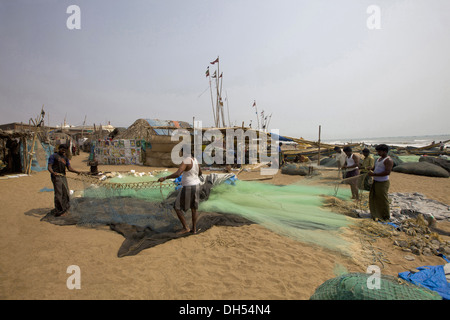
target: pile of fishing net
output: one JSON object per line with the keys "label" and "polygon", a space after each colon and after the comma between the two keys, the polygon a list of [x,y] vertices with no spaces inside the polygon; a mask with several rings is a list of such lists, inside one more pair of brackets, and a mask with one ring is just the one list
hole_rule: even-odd
{"label": "pile of fishing net", "polygon": [[403,163],[393,168],[393,171],[402,173],[418,175],[434,177],[443,177],[448,178],[450,175],[448,171],[439,165],[425,161],[418,161],[420,162],[415,162]]}
{"label": "pile of fishing net", "polygon": [[418,161],[421,162],[427,162],[432,164],[437,165],[441,167],[450,173],[450,160],[448,160],[444,158],[439,157],[421,156]]}
{"label": "pile of fishing net", "polygon": [[[349,244],[342,236],[344,229],[353,223],[347,216],[332,211],[323,207],[324,196],[331,196],[334,192],[334,188],[327,186],[317,186],[298,184],[286,185],[282,186],[251,181],[236,181],[235,185],[223,184],[216,186],[212,191],[208,200],[199,205],[201,210],[211,212],[229,213],[234,215],[238,215],[259,224],[276,233],[299,241],[348,254]],[[349,199],[349,190],[344,190],[341,195],[342,199]]]}
{"label": "pile of fishing net", "polygon": [[442,297],[436,292],[395,277],[381,274],[377,275],[362,273],[348,273],[328,280],[318,287],[309,300],[442,300]]}
{"label": "pile of fishing net", "polygon": [[[331,195],[335,190],[331,187],[323,187],[303,185],[280,186],[258,182],[236,180],[234,173],[226,174],[213,173],[206,175],[201,187],[201,192],[197,228],[201,233],[214,225],[237,226],[257,223],[279,234],[297,240],[344,252],[350,255],[348,242],[341,236],[344,228],[350,225],[351,221],[345,216],[323,208],[323,195]],[[173,208],[180,186],[173,182],[163,187],[156,182],[158,175],[134,186],[127,178],[121,184],[112,179],[113,183],[96,183],[86,182],[83,190],[75,191],[71,199],[71,207],[68,215],[58,217],[48,214],[41,220],[60,225],[74,225],[95,228],[107,227],[123,235],[126,239],[119,251],[119,257],[136,254],[142,250],[188,234],[181,235],[177,233],[182,226]],[[190,224],[191,214],[190,209],[185,215],[186,221]]]}
{"label": "pile of fishing net", "polygon": [[306,165],[302,164],[298,164],[290,163],[291,164],[286,164],[281,167],[281,173],[283,174],[294,175],[307,176],[318,175],[319,173],[311,166]]}

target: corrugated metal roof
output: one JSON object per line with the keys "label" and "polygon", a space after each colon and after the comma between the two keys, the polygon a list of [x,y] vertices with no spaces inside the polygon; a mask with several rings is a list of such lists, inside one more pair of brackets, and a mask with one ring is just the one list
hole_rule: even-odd
{"label": "corrugated metal roof", "polygon": [[[149,124],[152,127],[173,127],[174,129],[181,128],[186,128],[191,126],[187,123],[186,123],[179,121],[164,120],[156,119],[145,119]],[[173,131],[172,129],[153,129],[156,133],[158,135],[171,135]]]}

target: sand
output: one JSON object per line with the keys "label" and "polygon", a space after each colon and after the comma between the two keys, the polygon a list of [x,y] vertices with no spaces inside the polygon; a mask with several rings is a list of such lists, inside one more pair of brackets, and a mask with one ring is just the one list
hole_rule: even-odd
{"label": "sand", "polygon": [[[43,188],[53,188],[47,171],[16,179],[0,180],[1,209],[0,218],[1,249],[0,254],[0,299],[12,300],[31,299],[65,300],[92,299],[162,299],[166,300],[187,299],[254,299],[299,300],[308,299],[320,284],[344,271],[353,272],[365,272],[370,262],[358,256],[350,257],[280,236],[258,225],[235,227],[214,227],[202,233],[170,241],[166,243],[143,251],[135,256],[117,258],[117,252],[124,239],[121,235],[106,228],[100,230],[71,226],[59,226],[40,221],[41,216],[53,207],[53,192],[38,192]],[[450,204],[450,179],[423,177],[393,172],[391,192],[420,192],[433,199]],[[404,259],[405,253],[392,245],[392,239],[379,239],[375,245],[392,263],[378,264],[383,274],[396,275],[400,272],[424,265],[437,265],[445,262],[442,258],[434,256],[421,256],[412,261]],[[330,171],[323,176],[323,181],[279,174],[263,183],[285,184],[294,183],[303,180],[307,183],[331,183],[335,173]],[[81,288],[71,290],[65,285],[70,275],[66,269],[72,265],[79,266],[81,273]],[[150,171],[155,168],[133,166],[99,166],[102,171]],[[79,170],[88,171],[85,153],[72,159],[73,167]],[[238,177],[243,180],[261,178],[257,172],[242,172]],[[69,179],[69,187],[76,187],[76,181]],[[439,227],[449,230],[448,223],[442,223]]]}

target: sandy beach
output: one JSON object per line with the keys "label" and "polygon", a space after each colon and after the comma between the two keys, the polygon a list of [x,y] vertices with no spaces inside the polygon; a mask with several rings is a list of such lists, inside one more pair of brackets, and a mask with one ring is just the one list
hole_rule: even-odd
{"label": "sandy beach", "polygon": [[[328,250],[281,236],[259,225],[235,227],[214,227],[201,233],[172,241],[144,250],[137,255],[118,258],[117,251],[124,240],[123,236],[106,228],[100,230],[73,226],[59,226],[39,220],[53,207],[53,192],[39,192],[44,188],[52,188],[49,173],[44,171],[29,176],[0,181],[1,206],[0,213],[1,242],[0,275],[0,298],[5,300],[40,299],[62,299],[66,300],[91,299],[162,299],[166,300],[187,299],[255,299],[299,300],[308,299],[319,285],[338,274],[342,269],[351,272],[366,272],[368,261],[358,260],[358,255],[350,257]],[[390,192],[420,192],[431,198],[450,205],[450,180],[446,178],[432,178],[392,172]],[[439,265],[445,263],[442,258],[435,256],[417,256],[413,262],[405,259],[405,253],[393,246],[392,240],[380,238],[376,245],[390,261],[382,266],[381,273],[396,276],[401,272],[424,265]],[[66,285],[68,277],[67,268],[72,265],[80,266],[81,273],[81,290],[69,290]],[[280,171],[274,178],[260,183],[288,184],[298,182],[306,177],[282,175]],[[133,166],[99,166],[102,171],[150,171],[156,168]],[[86,163],[87,153],[72,158],[72,165],[76,170],[89,171]],[[253,172],[242,172],[238,178],[243,180],[256,178],[260,174]],[[439,228],[450,231],[450,222],[441,222]],[[69,178],[69,187],[75,187],[76,181]],[[330,171],[330,180],[334,173]]]}

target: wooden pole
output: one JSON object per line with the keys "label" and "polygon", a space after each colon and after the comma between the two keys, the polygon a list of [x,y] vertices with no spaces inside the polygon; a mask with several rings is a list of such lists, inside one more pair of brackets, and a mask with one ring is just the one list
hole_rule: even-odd
{"label": "wooden pole", "polygon": [[228,124],[230,128],[231,126],[230,115],[229,110],[229,106],[227,92],[225,89],[227,103],[227,107],[228,119]]}
{"label": "wooden pole", "polygon": [[28,164],[27,172],[25,173],[30,174],[31,172],[31,166],[34,155],[34,150],[36,141],[37,133],[36,131],[34,134],[30,152],[30,158]]}
{"label": "wooden pole", "polygon": [[[216,117],[214,107],[213,96],[211,82],[211,76],[209,72],[208,73],[210,87],[211,99],[213,114],[214,121],[216,124]],[[209,66],[208,69],[209,71]]]}
{"label": "wooden pole", "polygon": [[220,68],[220,64],[219,55],[218,57],[217,65],[216,82],[216,117],[217,115],[216,122],[216,127],[219,127],[220,125],[220,121],[219,104],[219,95],[220,97],[219,90],[219,78]]}
{"label": "wooden pole", "polygon": [[222,121],[223,127],[226,127],[225,117],[224,114],[224,108],[223,101],[221,97],[222,91],[223,77],[220,75],[219,74],[220,90],[219,97],[221,112],[222,117]]}
{"label": "wooden pole", "polygon": [[321,125],[319,125],[319,131],[318,146],[318,165],[320,165],[320,147],[321,131]]}
{"label": "wooden pole", "polygon": [[257,108],[256,102],[254,103],[256,112],[257,123],[258,127],[257,126],[258,131],[260,129],[259,120],[259,116]]}

